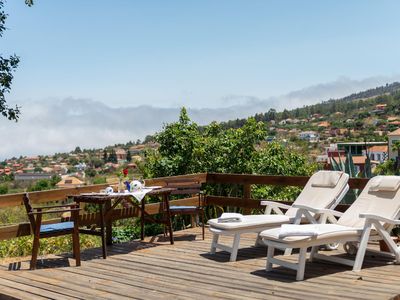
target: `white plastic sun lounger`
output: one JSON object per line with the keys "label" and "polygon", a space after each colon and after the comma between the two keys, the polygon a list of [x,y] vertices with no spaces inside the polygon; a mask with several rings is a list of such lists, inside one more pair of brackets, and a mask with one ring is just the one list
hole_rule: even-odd
{"label": "white plastic sun lounger", "polygon": [[[266,205],[265,214],[261,215],[244,215],[241,222],[218,222],[218,219],[212,219],[208,221],[209,229],[213,234],[210,254],[215,254],[217,248],[231,253],[230,257],[230,261],[236,261],[238,251],[240,242],[240,235],[243,233],[249,233],[253,232],[258,233],[266,229],[278,227],[282,224],[297,222],[299,225],[301,218],[295,221],[297,208],[277,202],[269,201],[261,201],[261,205]],[[319,171],[312,175],[304,188],[293,204],[305,205],[313,207],[334,209],[345,195],[349,189],[348,182],[349,177],[347,173],[336,171]],[[218,243],[219,235],[226,235],[233,236],[233,245],[229,246]],[[281,209],[287,209],[285,215]],[[259,237],[257,237],[256,246],[259,242]]]}
{"label": "white plastic sun lounger", "polygon": [[[361,269],[367,247],[368,241],[375,240],[384,240],[388,245],[395,258],[396,262],[400,262],[400,250],[390,237],[389,232],[395,225],[399,225],[400,209],[400,176],[378,176],[371,179],[353,204],[341,216],[335,224],[313,224],[299,225],[294,228],[297,234],[300,226],[306,231],[317,230],[315,235],[294,236],[279,237],[282,232],[281,228],[270,229],[259,233],[264,243],[268,246],[266,271],[271,271],[274,263],[297,271],[296,280],[303,280],[304,276],[307,248],[312,247],[310,258],[311,262],[314,258],[343,264],[353,266],[353,271],[360,271]],[[347,243],[359,243],[357,254],[355,260],[346,259],[333,256],[326,256],[318,253],[318,246],[334,242]],[[274,248],[288,249],[300,248],[298,263],[292,263],[274,258]],[[308,217],[309,212],[316,213],[320,213],[326,217],[332,212],[329,210],[320,210],[304,206],[298,206],[298,217],[301,215]]]}

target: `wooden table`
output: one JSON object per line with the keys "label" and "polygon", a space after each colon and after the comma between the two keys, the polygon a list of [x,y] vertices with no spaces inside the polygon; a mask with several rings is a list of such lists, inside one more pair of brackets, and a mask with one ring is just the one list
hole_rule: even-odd
{"label": "wooden table", "polygon": [[[164,224],[168,229],[171,244],[174,244],[173,233],[171,222],[171,217],[169,207],[169,197],[171,193],[177,189],[173,188],[161,188],[159,189],[155,189],[147,193],[145,197],[139,202],[130,194],[118,193],[120,194],[106,194],[98,193],[84,194],[71,196],[76,203],[89,203],[98,205],[100,214],[100,231],[92,229],[80,229],[80,233],[100,236],[102,239],[103,258],[106,258],[106,245],[112,245],[112,215],[114,208],[124,200],[139,208],[141,213],[141,240],[145,239],[144,238],[145,221],[149,221],[155,223]],[[159,221],[145,211],[145,207],[147,196],[157,196],[162,198],[162,217]]]}

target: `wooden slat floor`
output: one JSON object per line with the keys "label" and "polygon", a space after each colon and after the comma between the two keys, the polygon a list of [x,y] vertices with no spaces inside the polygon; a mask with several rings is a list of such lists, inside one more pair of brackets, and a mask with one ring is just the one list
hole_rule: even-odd
{"label": "wooden slat floor", "polygon": [[[263,247],[253,247],[255,235],[246,235],[242,240],[237,262],[229,262],[229,255],[225,252],[219,252],[215,255],[208,254],[211,234],[207,234],[205,241],[201,240],[200,230],[196,229],[176,232],[176,245],[171,245],[162,237],[152,237],[143,242],[133,242],[115,245],[108,248],[109,256],[105,261],[101,257],[101,249],[97,248],[82,252],[83,260],[81,267],[74,267],[74,261],[67,255],[45,257],[40,263],[40,269],[33,271],[28,270],[29,259],[3,261],[0,266],[0,299],[122,299],[126,298],[135,299],[391,299],[400,293],[400,265],[391,264],[391,259],[369,254],[360,273],[353,273],[349,267],[323,262],[306,263],[306,280],[299,282],[295,281],[295,272],[281,267],[275,267],[273,271],[268,273],[264,272],[266,251]],[[342,251],[326,251],[330,255],[341,255]],[[285,258],[289,261],[295,261],[296,254]]]}

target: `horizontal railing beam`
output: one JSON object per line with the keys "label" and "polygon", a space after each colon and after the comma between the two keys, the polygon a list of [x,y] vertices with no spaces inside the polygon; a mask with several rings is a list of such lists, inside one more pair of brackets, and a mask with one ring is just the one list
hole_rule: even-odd
{"label": "horizontal railing beam", "polygon": [[[97,184],[99,185],[80,186],[82,187],[67,188],[51,190],[33,192],[29,192],[30,201],[34,204],[63,200],[69,195],[76,195],[81,193],[94,192],[98,192],[111,184]],[[23,204],[23,197],[25,193],[16,193],[18,194],[0,195],[0,208],[19,206]]]}
{"label": "horizontal railing beam", "polygon": [[[246,209],[262,209],[266,207],[260,205],[261,201],[267,199],[249,199],[237,197],[218,196],[210,195],[206,195],[206,204],[209,205],[224,206],[228,206]],[[338,211],[343,212],[351,205],[345,204],[340,204],[334,209]],[[268,200],[273,201],[289,205],[290,205],[294,202],[292,201]]]}
{"label": "horizontal railing beam", "polygon": [[[206,183],[223,184],[237,184],[241,185],[252,184],[271,185],[280,186],[297,186],[301,187],[305,186],[310,177],[308,176],[291,176],[269,175],[238,174],[230,174],[212,173],[208,173]],[[369,179],[365,178],[350,178],[349,181],[349,185],[351,189],[360,189],[364,188]]]}

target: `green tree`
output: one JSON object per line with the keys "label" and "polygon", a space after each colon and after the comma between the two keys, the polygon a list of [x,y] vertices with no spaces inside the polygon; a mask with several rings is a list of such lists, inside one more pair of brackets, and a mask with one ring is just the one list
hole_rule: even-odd
{"label": "green tree", "polygon": [[40,167],[38,166],[34,168],[34,172],[43,172],[43,169]]}
{"label": "green tree", "polygon": [[[20,113],[20,109],[17,105],[13,108],[8,105],[6,100],[5,95],[10,92],[13,78],[13,74],[17,67],[20,60],[18,56],[14,54],[8,57],[4,57],[0,56],[0,112],[2,116],[8,118],[9,120],[13,120],[17,121],[19,117]],[[5,30],[6,30],[5,23],[7,15],[3,10],[4,5],[4,1],[0,0],[0,37],[2,37]],[[30,6],[33,4],[33,0],[26,0],[25,3]]]}
{"label": "green tree", "polygon": [[82,153],[82,151],[80,147],[78,145],[73,152],[76,154],[81,153]]}
{"label": "green tree", "polygon": [[127,150],[127,154],[126,158],[127,162],[131,162],[132,160],[132,156],[129,149]]}
{"label": "green tree", "polygon": [[8,192],[8,186],[7,184],[4,184],[0,185],[0,195],[3,194],[7,194]]}
{"label": "green tree", "polygon": [[199,139],[199,133],[197,124],[190,121],[185,108],[182,108],[180,114],[179,121],[174,123],[168,124],[164,127],[164,130],[156,135],[156,141],[161,144],[157,152],[147,158],[151,167],[147,170],[151,170],[149,176],[170,176],[190,173],[194,171],[193,154]]}
{"label": "green tree", "polygon": [[108,154],[106,149],[104,149],[103,154],[103,159],[104,163],[107,163],[108,161]]}
{"label": "green tree", "polygon": [[108,162],[114,163],[118,163],[118,161],[116,153],[114,149],[112,149],[108,157]]}
{"label": "green tree", "polygon": [[91,168],[90,168],[86,170],[85,169],[85,174],[90,177],[95,177],[97,175],[97,171],[95,169]]}

